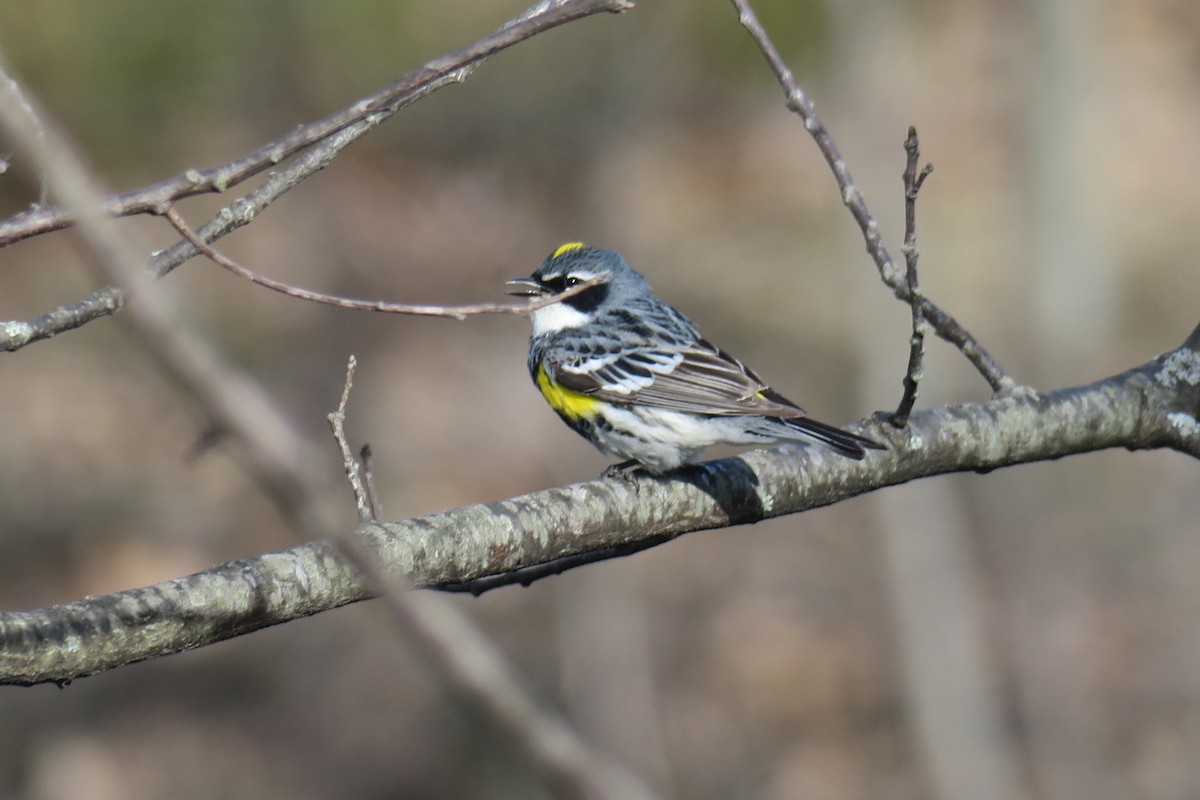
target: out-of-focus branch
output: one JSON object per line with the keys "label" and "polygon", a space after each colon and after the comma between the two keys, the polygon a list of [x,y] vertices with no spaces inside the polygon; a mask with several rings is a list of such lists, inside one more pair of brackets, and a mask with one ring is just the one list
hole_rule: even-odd
{"label": "out-of-focus branch", "polygon": [[[303,440],[274,407],[258,385],[224,363],[205,341],[191,333],[165,285],[152,281],[139,265],[141,248],[117,234],[110,220],[96,217],[98,189],[73,149],[50,124],[35,125],[37,109],[8,106],[0,95],[0,128],[42,168],[54,193],[78,215],[81,231],[110,280],[137,288],[128,316],[152,351],[183,383],[223,428],[234,433],[252,456],[249,472],[274,490],[272,497],[306,537],[321,537],[336,529],[328,484],[319,474]],[[570,797],[593,797],[605,800],[653,800],[654,794],[630,773],[594,753],[564,722],[544,711],[524,692],[497,650],[460,613],[440,597],[409,598],[394,576],[389,576],[375,563],[375,553],[349,530],[338,538],[340,556],[324,563],[347,570],[362,597],[366,592],[362,580],[382,591],[394,618],[460,693],[523,746],[531,761]],[[199,601],[199,615],[208,621],[231,620],[229,598],[200,591],[184,602]],[[58,657],[52,639],[28,638],[29,630],[8,629],[14,638],[7,640],[25,654]],[[102,634],[99,644],[111,657],[131,642]],[[356,482],[361,518],[370,518],[365,487]],[[339,424],[336,428],[350,473],[353,464]],[[351,371],[338,409],[342,419],[349,394]],[[116,610],[127,623],[134,619],[128,606]],[[291,445],[291,454],[278,447],[282,442]],[[268,589],[264,583],[251,590]],[[293,462],[280,461],[290,454]]]}
{"label": "out-of-focus branch", "polygon": [[10,142],[40,168],[53,195],[74,212],[81,234],[95,256],[97,267],[106,280],[133,298],[122,317],[127,318],[160,364],[212,416],[215,427],[240,442],[245,465],[284,514],[306,529],[326,529],[336,518],[326,510],[321,512],[307,486],[320,483],[311,446],[299,436],[256,382],[228,367],[210,346],[187,326],[188,316],[161,283],[154,281],[142,267],[148,247],[104,215],[98,201],[103,192],[91,173],[58,129],[37,111],[35,97],[20,105],[9,95],[13,83],[0,63],[0,127]]}
{"label": "out-of-focus branch", "polygon": [[[636,776],[598,756],[563,720],[540,707],[522,688],[500,650],[441,598],[408,591],[412,588],[404,576],[385,569],[374,550],[352,528],[344,528],[332,538],[341,556],[356,569],[371,593],[377,593],[405,639],[421,644],[420,652],[428,655],[436,668],[449,673],[455,688],[500,724],[566,796],[615,800],[651,800],[655,796]],[[357,360],[351,356],[338,409],[328,417],[356,503],[361,523],[375,523],[365,465],[356,460],[343,429]]]}
{"label": "out-of-focus branch", "polygon": [[[404,576],[412,586],[478,589],[535,579],[529,568],[557,563],[566,567],[662,543],[689,532],[743,524],[832,504],[880,488],[938,474],[994,469],[1115,447],[1130,449],[1170,448],[1200,459],[1200,325],[1182,346],[1137,368],[1088,385],[1039,394],[1017,389],[989,401],[915,411],[903,430],[880,421],[858,430],[888,444],[888,451],[856,463],[812,449],[780,448],[704,464],[667,476],[605,479],[542,491],[496,503],[472,505],[409,521],[360,523],[357,532],[382,568]],[[224,639],[369,597],[368,586],[328,543],[317,543],[230,564],[153,586],[34,611],[0,613],[0,684],[61,681]]]}
{"label": "out-of-focus branch", "polygon": [[[601,12],[619,13],[632,7],[630,0],[544,0],[475,43],[429,62],[392,82],[381,90],[319,120],[301,126],[239,158],[207,169],[189,169],[166,181],[126,193],[102,198],[88,211],[98,216],[111,217],[159,213],[166,203],[201,194],[223,192],[357,123],[373,119],[371,127],[433,90],[465,79],[470,70],[495,53],[554,27]],[[75,224],[77,216],[68,205],[23,212],[0,222],[0,246]]]}
{"label": "out-of-focus branch", "polygon": [[[787,108],[798,115],[832,171],[844,203],[861,230],[869,253],[884,283],[896,297],[907,302],[912,301],[905,282],[905,272],[897,266],[884,245],[877,221],[868,208],[864,197],[851,175],[847,164],[828,129],[770,39],[747,0],[732,0],[740,21],[762,52],[785,93]],[[919,299],[922,314],[941,338],[955,345],[996,392],[1012,390],[1017,384],[972,335],[951,316],[925,297]]]}
{"label": "out-of-focus branch", "polygon": [[[5,75],[0,75],[0,79],[5,83],[4,92],[9,101],[17,103],[31,122],[34,136],[41,138],[45,135],[40,126],[40,121],[31,104],[25,96],[19,84],[13,79]],[[48,202],[47,184],[44,175],[39,182],[39,192],[36,207],[44,207]],[[0,175],[7,170],[8,164],[7,160],[0,160]]]}

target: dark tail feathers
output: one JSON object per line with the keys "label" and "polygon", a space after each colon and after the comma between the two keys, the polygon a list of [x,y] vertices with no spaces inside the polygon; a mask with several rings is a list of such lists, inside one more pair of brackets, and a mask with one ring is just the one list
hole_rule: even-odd
{"label": "dark tail feathers", "polygon": [[801,435],[796,437],[810,440],[814,440],[847,457],[857,460],[864,458],[866,449],[885,450],[885,446],[873,440],[818,421],[808,417],[796,417],[779,419],[786,426],[795,430]]}

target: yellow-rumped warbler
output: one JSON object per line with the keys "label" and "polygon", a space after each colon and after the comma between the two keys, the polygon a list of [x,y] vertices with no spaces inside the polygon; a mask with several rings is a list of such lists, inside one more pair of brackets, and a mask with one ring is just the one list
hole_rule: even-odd
{"label": "yellow-rumped warbler", "polygon": [[877,442],[809,418],[803,410],[770,388],[742,362],[702,338],[695,323],[653,295],[649,283],[618,254],[574,242],[559,246],[530,277],[507,281],[511,294],[543,298],[601,276],[604,281],[568,298],[533,311],[528,367],[537,387],[561,419],[602,451],[629,461],[611,469],[637,465],[656,475],[693,461],[705,447],[717,444],[745,445],[791,441],[817,442],[849,458],[862,459],[866,448],[883,449]]}

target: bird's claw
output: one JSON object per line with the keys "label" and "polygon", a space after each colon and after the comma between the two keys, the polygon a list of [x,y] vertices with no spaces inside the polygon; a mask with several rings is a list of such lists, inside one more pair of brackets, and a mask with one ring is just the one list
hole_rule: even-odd
{"label": "bird's claw", "polygon": [[608,466],[603,472],[601,477],[608,479],[615,478],[628,481],[632,479],[635,474],[645,469],[641,465],[636,459],[630,459],[619,463]]}

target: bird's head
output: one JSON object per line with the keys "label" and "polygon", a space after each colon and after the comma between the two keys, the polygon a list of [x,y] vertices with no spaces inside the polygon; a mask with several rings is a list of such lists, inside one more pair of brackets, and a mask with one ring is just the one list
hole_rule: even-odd
{"label": "bird's head", "polygon": [[588,324],[595,316],[597,311],[607,304],[620,303],[628,296],[650,291],[645,278],[631,267],[619,253],[589,246],[579,242],[563,244],[552,252],[528,278],[518,278],[507,282],[509,294],[539,298],[547,297],[598,278],[602,281],[562,300],[534,310],[530,315],[535,335]]}

